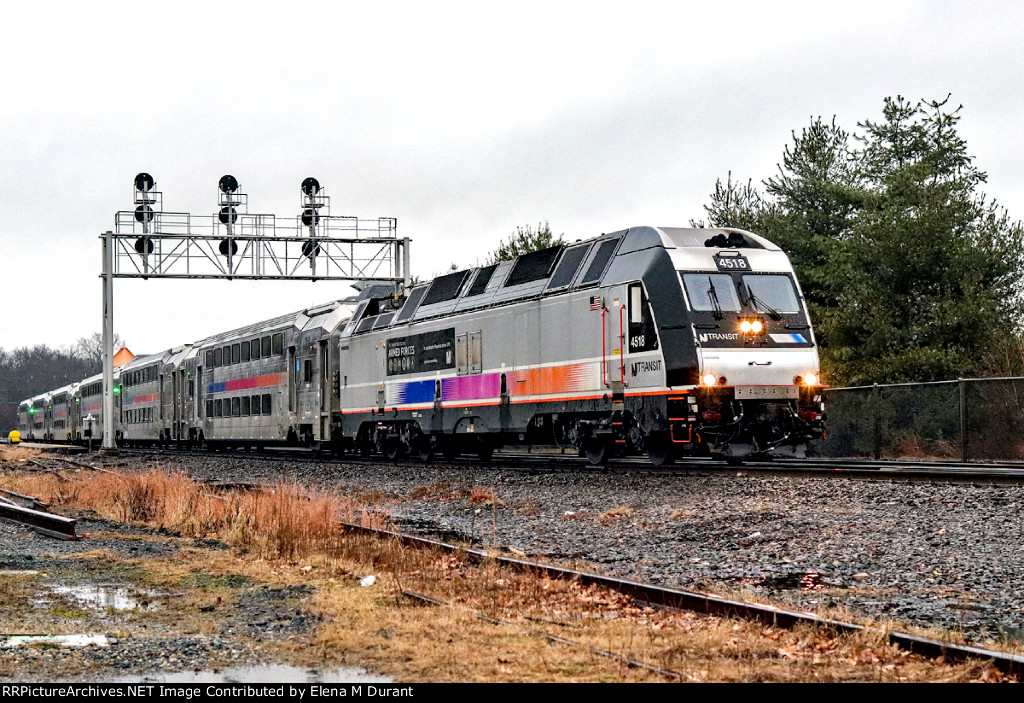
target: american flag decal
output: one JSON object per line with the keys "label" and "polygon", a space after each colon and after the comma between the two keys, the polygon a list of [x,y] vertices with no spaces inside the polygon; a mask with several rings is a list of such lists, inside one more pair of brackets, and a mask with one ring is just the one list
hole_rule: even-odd
{"label": "american flag decal", "polygon": [[601,310],[603,306],[603,296],[590,296],[590,302],[589,309],[592,311]]}

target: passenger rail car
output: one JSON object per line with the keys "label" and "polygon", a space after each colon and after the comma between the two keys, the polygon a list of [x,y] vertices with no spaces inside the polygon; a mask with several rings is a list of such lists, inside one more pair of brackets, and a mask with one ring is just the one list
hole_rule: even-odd
{"label": "passenger rail car", "polygon": [[[389,284],[364,284],[358,297],[286,315],[137,360],[119,370],[115,433],[122,441],[261,446],[280,442],[387,456],[474,453],[486,458],[502,444],[551,443],[574,447],[596,464],[620,453],[644,453],[657,465],[687,453],[738,457],[771,453],[798,456],[823,432],[824,408],[821,398],[817,349],[803,297],[786,254],[763,238],[746,231],[637,227],[535,252],[499,264],[455,272],[406,289]],[[104,431],[99,405],[100,376],[79,383],[79,427],[66,438],[85,437],[84,418],[92,412],[96,434]]]}

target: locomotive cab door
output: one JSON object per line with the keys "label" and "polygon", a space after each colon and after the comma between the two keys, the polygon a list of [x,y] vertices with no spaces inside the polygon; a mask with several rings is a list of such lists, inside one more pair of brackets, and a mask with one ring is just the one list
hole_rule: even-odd
{"label": "locomotive cab door", "polygon": [[330,437],[330,369],[329,340],[325,339],[319,341],[319,371],[318,375],[319,405],[319,434],[318,439],[325,440]]}

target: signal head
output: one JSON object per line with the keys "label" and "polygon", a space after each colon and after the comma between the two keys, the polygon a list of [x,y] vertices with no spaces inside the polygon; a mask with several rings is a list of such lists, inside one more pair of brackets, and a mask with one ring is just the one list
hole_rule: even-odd
{"label": "signal head", "polygon": [[320,190],[320,185],[317,179],[313,177],[306,177],[301,184],[301,190],[305,195],[310,196],[317,194]]}
{"label": "signal head", "polygon": [[144,192],[149,192],[154,187],[155,183],[153,178],[149,173],[141,172],[136,175],[134,182],[134,186],[137,191]]}
{"label": "signal head", "polygon": [[239,187],[238,182],[235,177],[229,174],[226,174],[219,179],[218,186],[221,192],[227,194],[231,194],[237,191]]}

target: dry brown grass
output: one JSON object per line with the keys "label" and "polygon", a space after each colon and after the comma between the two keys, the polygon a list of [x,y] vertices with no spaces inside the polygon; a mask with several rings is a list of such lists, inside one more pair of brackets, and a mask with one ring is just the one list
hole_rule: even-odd
{"label": "dry brown grass", "polygon": [[522,508],[520,508],[518,512],[521,514],[529,516],[534,516],[538,515],[540,511],[533,503],[532,499],[527,499],[525,503]]}
{"label": "dry brown grass", "polygon": [[492,505],[496,504],[497,500],[493,490],[484,488],[474,487],[469,491],[468,500],[469,504],[475,504]]}
{"label": "dry brown grass", "polygon": [[216,537],[243,551],[266,557],[289,559],[319,551],[330,551],[338,538],[338,522],[363,520],[364,513],[352,499],[332,493],[291,484],[278,484],[268,491],[235,491],[219,494],[184,474],[162,470],[153,470],[145,473],[81,475],[74,480],[60,481],[50,474],[0,476],[0,483],[3,487],[40,498],[52,504],[91,509],[106,519],[144,524],[194,537]]}

